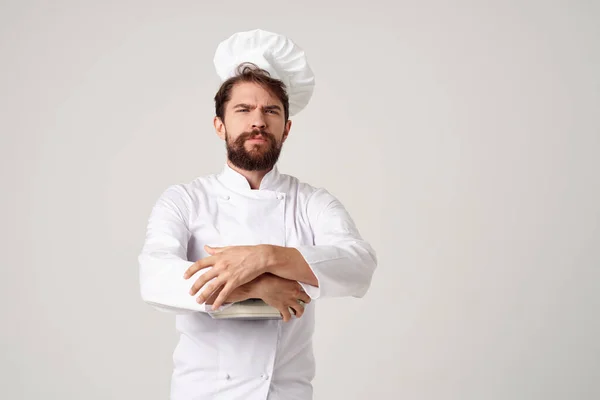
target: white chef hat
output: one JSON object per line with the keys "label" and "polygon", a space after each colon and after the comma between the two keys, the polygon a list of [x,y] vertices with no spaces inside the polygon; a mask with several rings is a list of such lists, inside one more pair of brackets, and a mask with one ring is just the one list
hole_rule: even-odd
{"label": "white chef hat", "polygon": [[235,33],[218,45],[214,58],[214,63],[219,76],[223,82],[236,74],[238,66],[245,62],[250,62],[269,72],[272,78],[282,81],[286,87],[289,100],[289,115],[294,115],[301,111],[308,103],[313,93],[315,82],[314,75],[308,64],[304,51],[289,39],[282,35],[258,29],[249,31]]}

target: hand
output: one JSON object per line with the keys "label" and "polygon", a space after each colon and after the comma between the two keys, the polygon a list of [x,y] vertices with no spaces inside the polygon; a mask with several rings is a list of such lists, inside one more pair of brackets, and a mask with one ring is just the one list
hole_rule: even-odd
{"label": "hand", "polygon": [[[304,306],[297,301],[300,300],[306,304],[310,303],[311,299],[297,282],[266,273],[245,284],[238,287],[225,299],[225,303],[232,303],[239,302],[253,298],[259,298],[269,305],[278,309],[283,317],[283,322],[291,320],[290,307],[298,319],[304,314]],[[212,305],[219,294],[218,290],[210,295],[205,304]]]}
{"label": "hand", "polygon": [[212,306],[213,310],[217,310],[235,289],[251,281],[266,271],[271,255],[269,251],[269,246],[263,245],[255,246],[233,246],[217,248],[205,246],[205,249],[210,256],[197,261],[187,269],[184,275],[185,280],[189,278],[198,271],[209,267],[213,267],[201,275],[192,286],[190,290],[190,295],[194,295],[210,281],[197,298],[198,303],[204,303],[215,291],[220,290]]}
{"label": "hand", "polygon": [[304,291],[301,285],[296,281],[290,280],[267,273],[260,276],[251,283],[255,285],[252,289],[255,297],[262,299],[267,304],[278,309],[283,317],[284,322],[291,320],[290,308],[294,311],[295,317],[300,318],[304,312],[304,306],[297,301],[300,300],[307,304],[312,300]]}
{"label": "hand", "polygon": [[[230,295],[225,299],[224,304],[240,302],[253,298],[258,298],[258,294],[256,292],[256,282],[260,277],[256,279],[245,284],[240,286],[232,291]],[[217,291],[213,292],[205,302],[208,305],[212,305],[218,296],[220,292],[218,289]]]}

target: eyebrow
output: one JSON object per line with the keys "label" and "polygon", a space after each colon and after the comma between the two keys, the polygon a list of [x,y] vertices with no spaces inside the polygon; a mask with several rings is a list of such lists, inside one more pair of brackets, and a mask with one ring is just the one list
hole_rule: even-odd
{"label": "eyebrow", "polygon": [[[241,104],[238,104],[233,107],[234,109],[241,108],[247,108],[251,109],[256,107],[254,106],[243,103],[239,103]],[[277,105],[271,105],[263,107],[263,109],[268,110],[276,110],[281,111],[281,107]]]}
{"label": "eyebrow", "polygon": [[272,105],[263,107],[265,110],[275,110],[273,109],[280,111],[281,111],[281,107],[277,105]]}

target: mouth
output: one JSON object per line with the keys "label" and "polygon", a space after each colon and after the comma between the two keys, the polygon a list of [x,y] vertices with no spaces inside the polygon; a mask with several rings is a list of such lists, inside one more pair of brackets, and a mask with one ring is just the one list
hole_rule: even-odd
{"label": "mouth", "polygon": [[260,137],[255,137],[257,138],[253,138],[247,139],[247,142],[254,143],[263,143],[267,142],[267,139]]}

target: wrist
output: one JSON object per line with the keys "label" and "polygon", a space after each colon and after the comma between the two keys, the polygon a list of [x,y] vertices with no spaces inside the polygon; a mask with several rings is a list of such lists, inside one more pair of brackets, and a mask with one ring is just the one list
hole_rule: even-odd
{"label": "wrist", "polygon": [[278,246],[272,245],[264,245],[265,256],[263,266],[264,268],[262,272],[277,275],[276,272],[283,263],[282,261],[285,257],[285,247]]}
{"label": "wrist", "polygon": [[251,280],[251,285],[248,291],[249,293],[248,298],[255,298],[264,299],[266,289],[267,291],[266,285],[269,279],[272,275],[266,273],[259,276],[252,281]]}

